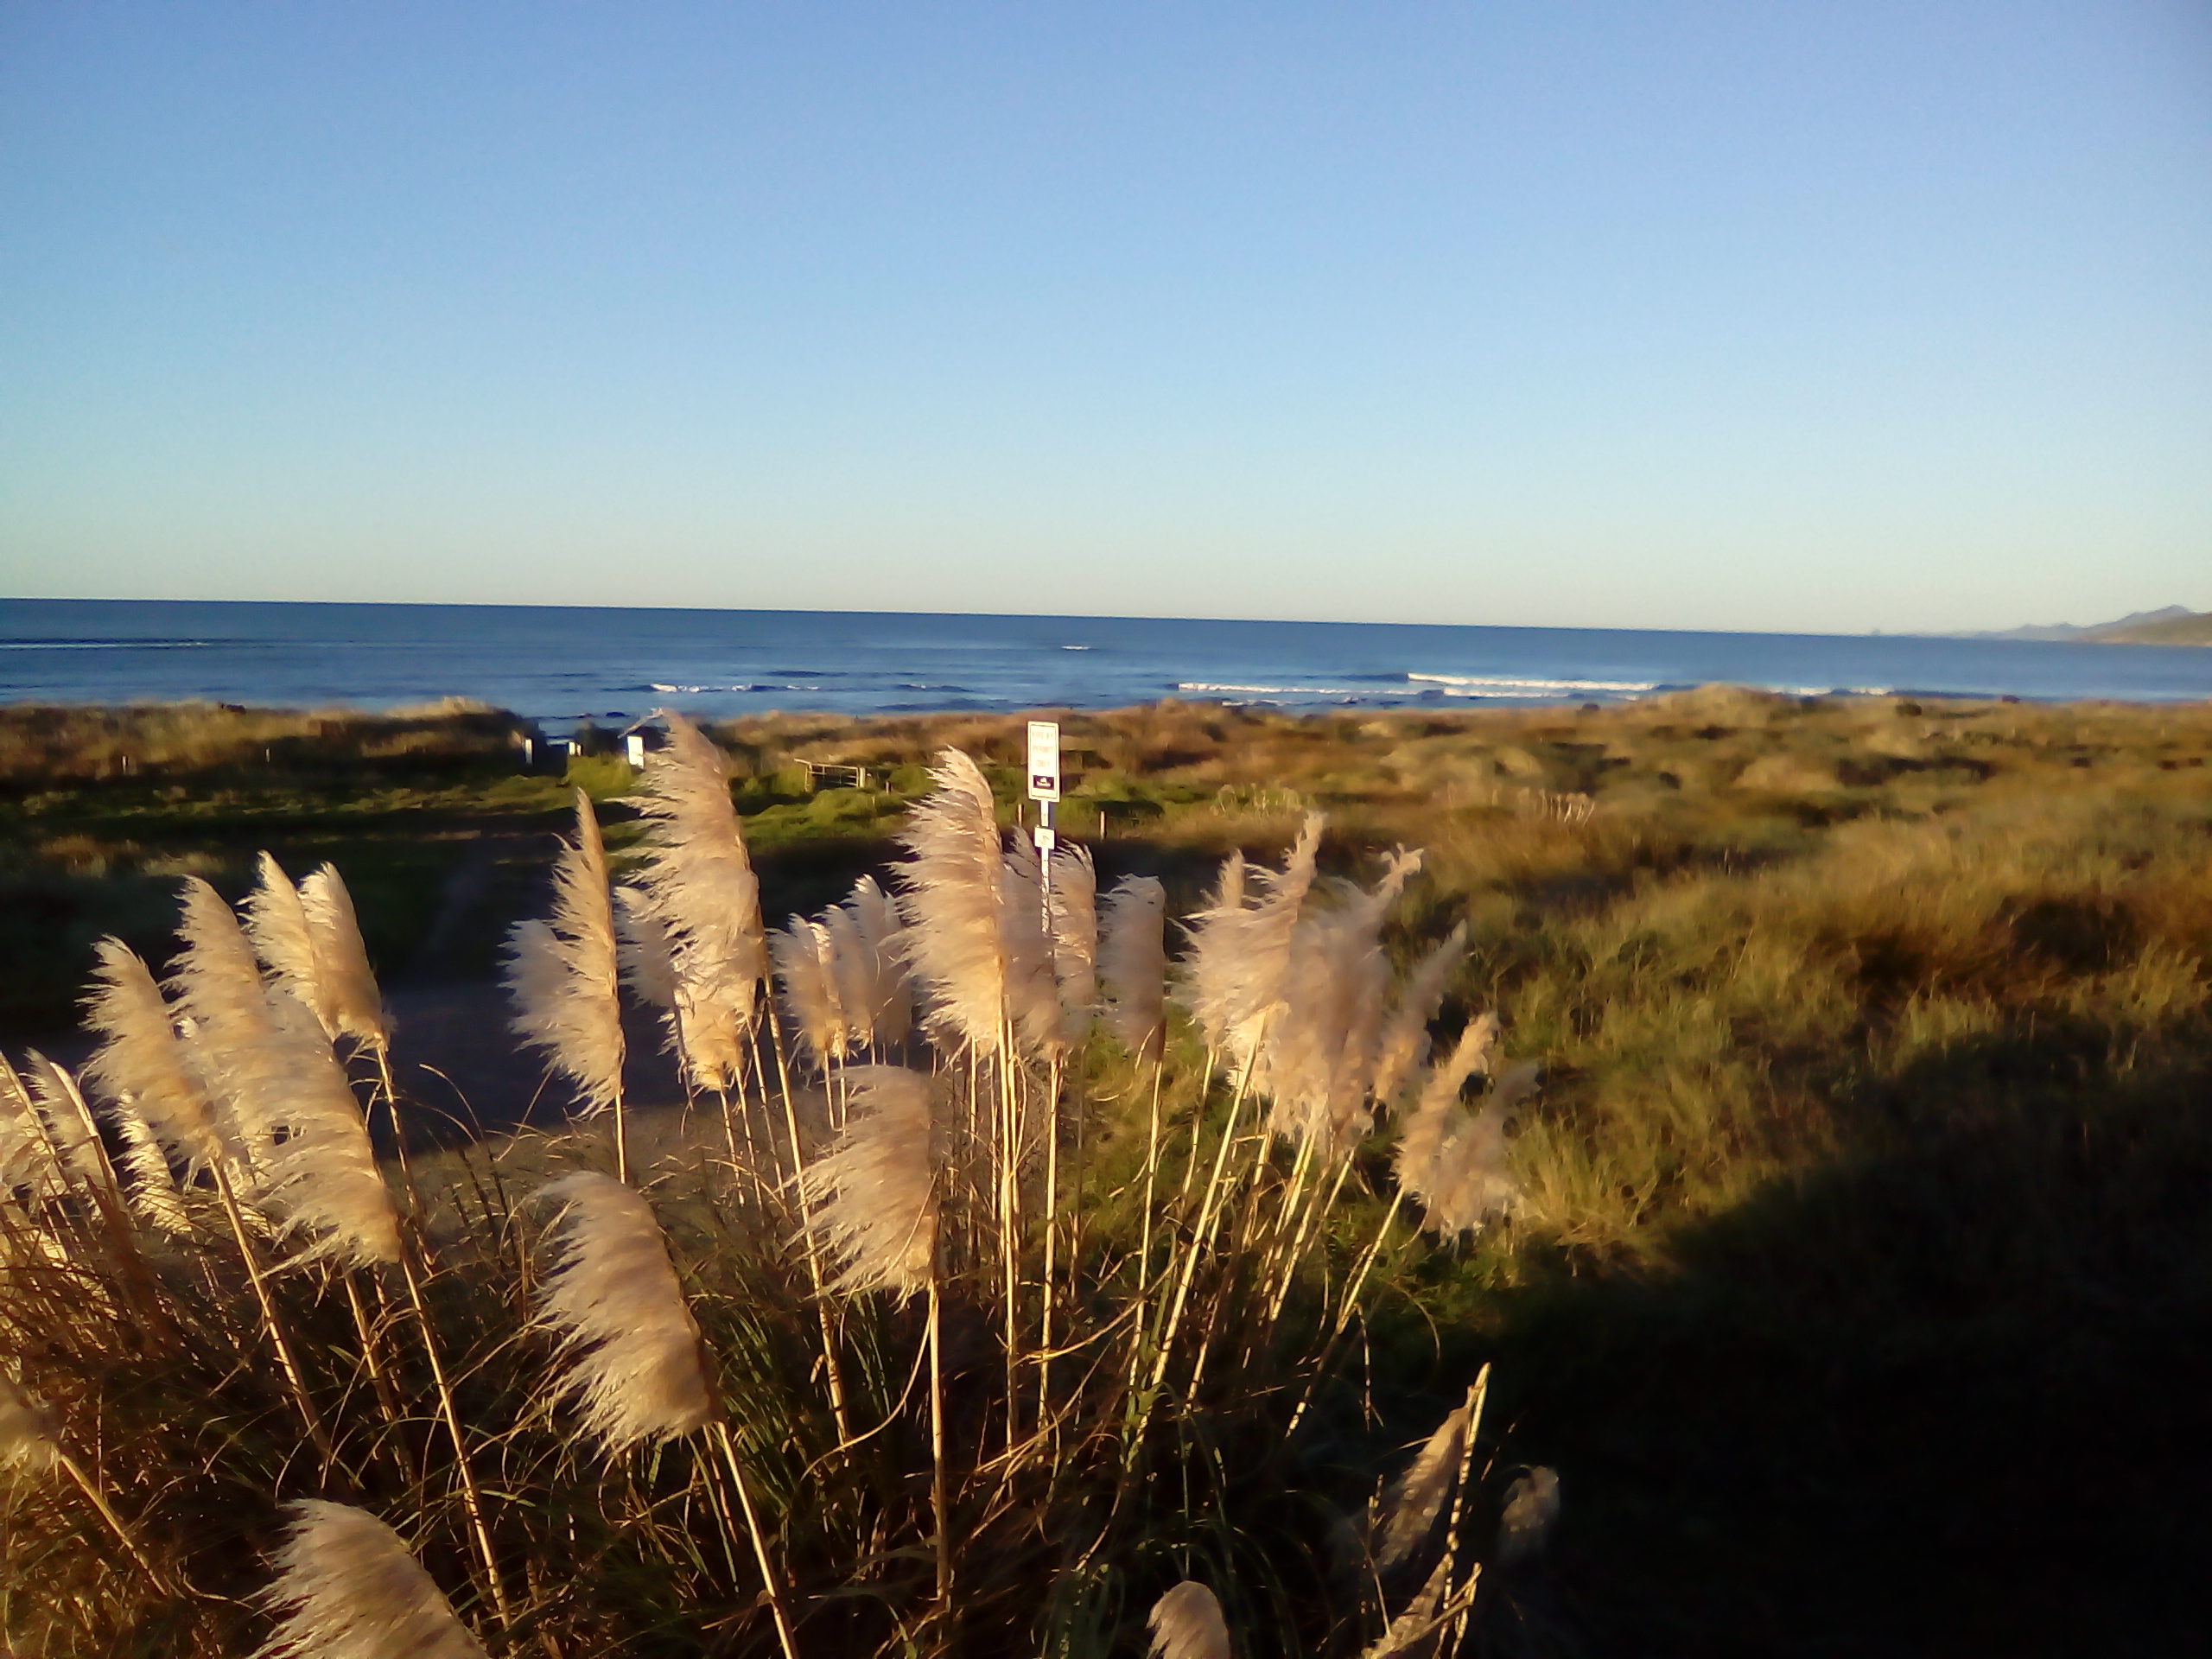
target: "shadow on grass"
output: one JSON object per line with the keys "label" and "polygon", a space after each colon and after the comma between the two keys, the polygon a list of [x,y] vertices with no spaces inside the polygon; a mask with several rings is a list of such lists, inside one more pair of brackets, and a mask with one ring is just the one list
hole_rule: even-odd
{"label": "shadow on grass", "polygon": [[2167,1063],[2081,1078],[2060,1043],[2035,1066],[2011,1043],[1954,1052],[1875,1103],[1893,1125],[1886,1148],[1790,1182],[1675,1239],[1667,1274],[1577,1274],[1558,1262],[1505,1300],[1491,1422],[1515,1458],[1560,1469],[1567,1516],[1546,1562],[1498,1581],[1484,1630],[1496,1653],[1883,1655],[2157,1654],[2205,1650],[2212,1620],[2200,1586],[2212,1539],[2212,1046],[2196,1028],[2170,1043]]}

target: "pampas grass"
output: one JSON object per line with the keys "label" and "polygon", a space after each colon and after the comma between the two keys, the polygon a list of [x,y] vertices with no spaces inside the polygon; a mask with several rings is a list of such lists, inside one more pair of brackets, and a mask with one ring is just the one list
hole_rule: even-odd
{"label": "pampas grass", "polygon": [[1549,1467],[1537,1466],[1515,1480],[1508,1490],[1500,1520],[1497,1560],[1502,1566],[1533,1558],[1541,1552],[1561,1510],[1558,1472]]}
{"label": "pampas grass", "polygon": [[548,1231],[551,1259],[540,1295],[537,1321],[556,1333],[563,1369],[554,1394],[578,1409],[581,1430],[609,1457],[634,1446],[691,1434],[708,1424],[715,1412],[698,1332],[670,1262],[665,1241],[650,1205],[636,1190],[602,1174],[582,1171],[541,1187],[534,1201],[555,1210]]}
{"label": "pampas grass", "polygon": [[1248,1071],[1282,998],[1297,923],[1315,875],[1315,860],[1325,821],[1320,814],[1308,814],[1281,871],[1257,872],[1263,890],[1256,902],[1247,902],[1249,874],[1240,851],[1224,864],[1213,904],[1188,920],[1192,944],[1183,963],[1181,994],[1212,1049],[1236,1071]]}
{"label": "pampas grass", "polygon": [[318,958],[320,954],[301,894],[272,855],[264,851],[257,856],[257,884],[245,901],[245,931],[275,983],[313,1014],[327,1037],[335,1038],[340,1029],[335,999]]}
{"label": "pampas grass", "polygon": [[1148,1650],[1151,1659],[1231,1659],[1233,1652],[1226,1623],[1218,1599],[1211,1589],[1197,1582],[1186,1580],[1173,1586],[1156,1601],[1147,1620],[1152,1638]]}
{"label": "pampas grass", "polygon": [[845,1057],[849,1045],[849,1029],[840,996],[829,930],[821,924],[797,917],[770,938],[771,950],[781,990],[782,1008],[802,1047],[823,1066]]}
{"label": "pampas grass", "polygon": [[1386,1572],[1406,1561],[1423,1545],[1440,1518],[1459,1474],[1471,1421],[1471,1405],[1464,1405],[1451,1411],[1421,1447],[1411,1465],[1393,1484],[1384,1501],[1375,1553],[1376,1566]]}
{"label": "pampas grass", "polygon": [[35,1473],[57,1466],[61,1458],[52,1413],[35,1400],[12,1378],[0,1371],[0,1467]]}
{"label": "pampas grass", "polygon": [[1105,1017],[1109,1030],[1135,1056],[1156,1058],[1165,1038],[1164,1003],[1166,970],[1165,943],[1165,890],[1156,878],[1127,876],[1105,895],[1098,952],[1098,976],[1106,992]]}
{"label": "pampas grass", "polygon": [[114,1175],[89,1107],[69,1072],[35,1050],[25,1056],[30,1100],[43,1124],[62,1172],[96,1193],[111,1194],[117,1186]]}
{"label": "pampas grass", "polygon": [[1007,1020],[1021,1053],[1033,1057],[1057,1053],[1063,1048],[1061,1002],[1055,975],[1054,943],[1047,926],[1046,874],[1036,847],[1027,836],[1016,830],[1005,838],[998,918]]}
{"label": "pampas grass", "polygon": [[1388,1107],[1412,1073],[1427,1060],[1430,1046],[1427,1026],[1436,1015],[1447,981],[1465,957],[1467,931],[1465,921],[1456,922],[1446,938],[1426,953],[1408,976],[1380,1035],[1371,1092],[1376,1101]]}
{"label": "pampas grass", "polygon": [[87,1077],[132,1108],[165,1145],[194,1166],[207,1167],[223,1161],[229,1154],[206,1086],[177,1039],[170,1012],[144,963],[118,941],[109,938],[95,944],[94,989],[87,1004],[86,1026],[102,1039],[86,1068]]}
{"label": "pampas grass", "polygon": [[305,1236],[308,1246],[289,1258],[293,1267],[328,1257],[355,1268],[399,1262],[400,1241],[397,1217],[370,1142],[359,1102],[328,1047],[310,1023],[311,1015],[294,1002],[272,1024],[268,1065],[283,1077],[286,1136],[270,1153],[258,1198],[282,1218],[284,1236]]}
{"label": "pampas grass", "polygon": [[[239,1445],[270,1446],[247,1485],[310,1479],[383,1503],[441,1577],[468,1557],[501,1659],[547,1635],[576,1653],[696,1630],[736,1651],[888,1652],[1082,1650],[1036,1584],[1125,1572],[1140,1583],[1251,1555],[1255,1646],[1356,1649],[1409,1610],[1298,1577],[1279,1494],[1303,1487],[1294,1446],[1310,1402],[1335,1426],[1349,1370],[1335,1338],[1361,1306],[1338,1204],[1368,1205],[1371,1161],[1351,1160],[1387,1046],[1417,1058],[1456,938],[1395,993],[1382,932],[1417,860],[1395,854],[1370,887],[1317,878],[1318,819],[1271,873],[1225,865],[1186,987],[1220,971],[1217,1065],[1169,1037],[1162,884],[1133,878],[1103,898],[1079,850],[1041,866],[1030,842],[1003,835],[975,763],[950,753],[914,827],[896,908],[874,880],[776,936],[786,1022],[827,1071],[820,1097],[731,1069],[722,1130],[782,1112],[792,1172],[781,1185],[704,1155],[670,1160],[652,1200],[617,1176],[576,1166],[582,1144],[558,1134],[439,1153],[418,1168],[422,1233],[393,1204],[327,1023],[302,1001],[301,930],[272,864],[248,911],[269,976],[211,888],[188,888],[173,1004],[120,946],[104,950],[94,1066],[130,1207],[107,1203],[118,1236],[160,1236],[146,1289],[196,1357]],[[692,995],[667,885],[611,890],[594,819],[585,802],[556,867],[555,915],[518,931],[511,969],[526,1036],[595,1103],[620,1103],[620,987],[671,1019],[689,1083],[714,1076],[684,1043]],[[64,1134],[66,1095],[34,1065],[22,1146],[45,1197],[9,1225],[73,1248],[48,1277],[111,1272],[78,1192],[99,1190],[92,1137]],[[272,1655],[374,1624],[311,1558],[378,1557],[407,1590],[428,1582],[378,1522],[312,1549],[296,1513],[270,1596]],[[1179,1659],[1226,1650],[1220,1608],[1194,1584],[1163,1601],[1153,1633]],[[250,1286],[307,1433],[270,1408],[230,1300]],[[1302,1102],[1311,1126],[1294,1154],[1237,1119],[1254,1089]],[[1392,1513],[1428,1517],[1390,1561],[1430,1573],[1434,1483],[1414,1479]],[[713,828],[713,802],[695,791],[655,821],[666,844]],[[196,1227],[196,1166],[211,1170],[238,1254]],[[1438,1082],[1435,1141],[1428,1163],[1465,1144]],[[0,1315],[25,1326],[29,1292],[0,1280]],[[540,1248],[506,1194],[525,1168]],[[119,1280],[98,1316],[120,1321],[136,1287]],[[271,1225],[258,1243],[233,1194],[232,1179]],[[1114,1612],[1110,1639],[1131,1646],[1138,1614]],[[1101,991],[1116,1044],[1090,1038]],[[1466,1563],[1447,1526],[1446,1585]],[[724,1400],[745,1402],[743,1457]],[[118,1491],[177,1491],[174,1473]],[[897,1048],[913,1065],[851,1063]]]}
{"label": "pampas grass", "polygon": [[626,1178],[626,1141],[620,1111],[624,1044],[617,993],[619,962],[604,845],[588,798],[581,789],[575,794],[575,839],[563,844],[554,868],[555,906],[553,918],[520,923],[511,935],[505,980],[516,1006],[514,1029],[578,1087],[581,1109],[588,1115],[615,1109],[619,1178]]}
{"label": "pampas grass", "polygon": [[913,1026],[913,997],[906,970],[905,931],[895,903],[873,877],[863,875],[841,908],[843,924],[826,917],[836,938],[842,982],[849,1017],[863,1024],[868,1043],[880,1058],[906,1044]]}
{"label": "pampas grass", "polygon": [[12,1201],[17,1189],[28,1189],[36,1198],[60,1190],[65,1184],[54,1144],[41,1122],[30,1092],[12,1065],[0,1055],[0,1198]]}
{"label": "pampas grass", "polygon": [[903,1068],[877,1065],[849,1067],[842,1075],[849,1098],[847,1125],[830,1153],[814,1162],[801,1176],[801,1190],[809,1211],[807,1226],[829,1250],[839,1270],[830,1288],[848,1295],[885,1288],[903,1300],[928,1288],[932,1280],[938,1204],[930,1078]]}
{"label": "pampas grass", "polygon": [[282,1616],[270,1640],[257,1650],[255,1659],[485,1659],[485,1649],[457,1618],[442,1592],[391,1528],[360,1509],[327,1501],[300,1500],[289,1506],[289,1524],[273,1560],[278,1576],[263,1593],[263,1604]]}
{"label": "pampas grass", "polygon": [[1053,850],[1049,867],[1052,957],[1062,1014],[1062,1041],[1078,1044],[1089,1032],[1097,1002],[1096,966],[1099,946],[1095,869],[1090,852],[1078,845],[1062,845]]}
{"label": "pampas grass", "polygon": [[317,982],[333,1034],[349,1036],[381,1054],[391,1041],[391,1025],[370,963],[349,893],[336,866],[325,862],[298,886],[301,906],[313,944]]}
{"label": "pampas grass", "polygon": [[647,822],[646,861],[640,880],[668,936],[675,979],[683,1056],[696,1084],[704,1089],[728,1090],[741,1069],[744,1044],[757,1018],[759,988],[769,969],[757,883],[729,791],[728,760],[698,728],[678,714],[663,710],[668,744],[648,759],[638,807]]}
{"label": "pampas grass", "polygon": [[924,1026],[938,1046],[987,1056],[998,1053],[1007,1012],[1008,973],[1001,913],[1007,904],[999,830],[989,786],[969,756],[947,749],[931,774],[937,789],[914,808],[901,839],[911,855],[902,874],[900,908],[908,929],[907,961],[927,1002]]}

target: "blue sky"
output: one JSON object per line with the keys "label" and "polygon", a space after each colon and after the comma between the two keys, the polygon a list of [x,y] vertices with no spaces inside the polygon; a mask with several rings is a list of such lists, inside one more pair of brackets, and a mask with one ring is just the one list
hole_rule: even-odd
{"label": "blue sky", "polygon": [[1981,3],[1014,4],[105,4],[23,0],[0,9],[0,591],[16,594],[488,601],[1095,613],[1847,631],[2086,621],[2171,601],[2212,609],[2212,10],[2181,0]]}

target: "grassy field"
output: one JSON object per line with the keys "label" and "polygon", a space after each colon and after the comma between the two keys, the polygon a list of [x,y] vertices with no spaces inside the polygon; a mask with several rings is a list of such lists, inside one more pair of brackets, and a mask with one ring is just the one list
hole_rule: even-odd
{"label": "grassy field", "polygon": [[[2190,1585],[2212,1542],[2199,1477],[2212,1453],[2212,709],[1806,700],[1714,689],[1610,709],[1291,715],[1178,703],[1063,719],[1071,775],[1062,827],[1093,845],[1101,876],[1160,875],[1173,916],[1192,910],[1225,852],[1278,858],[1308,809],[1328,813],[1324,868],[1366,877],[1388,846],[1428,849],[1386,936],[1402,963],[1461,920],[1471,938],[1439,1028],[1497,1007],[1511,1051],[1549,1067],[1510,1145],[1523,1203],[1512,1219],[1451,1250],[1394,1244],[1360,1335],[1373,1416],[1346,1430],[1374,1446],[1423,1433],[1484,1360],[1494,1364],[1488,1445],[1502,1462],[1559,1469],[1565,1516],[1549,1553],[1503,1585],[1475,1630],[1484,1651],[1552,1654],[2160,1654],[2202,1648],[2212,1624]],[[316,738],[264,716],[209,711],[201,741],[119,766],[128,743],[10,745],[0,804],[0,1014],[16,1036],[51,1033],[81,991],[91,939],[113,931],[158,954],[178,874],[201,873],[235,898],[264,845],[296,872],[330,857],[346,872],[386,984],[481,978],[509,922],[538,909],[564,780],[518,772],[496,717],[429,715],[395,749],[375,721]],[[856,721],[784,716],[721,727],[770,923],[829,904],[886,858],[933,752],[951,744],[976,755],[1010,817],[1020,783],[1019,721],[951,716]],[[573,771],[606,807],[618,868],[636,842],[620,762],[585,759]],[[1387,1186],[1377,1153],[1363,1154],[1332,1261],[1372,1233]],[[798,761],[865,766],[876,789],[808,791]]]}

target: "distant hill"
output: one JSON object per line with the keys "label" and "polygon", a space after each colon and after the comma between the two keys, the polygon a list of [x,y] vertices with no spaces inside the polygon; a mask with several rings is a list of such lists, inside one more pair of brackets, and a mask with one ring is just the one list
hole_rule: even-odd
{"label": "distant hill", "polygon": [[2212,613],[2191,613],[2176,608],[2163,614],[2140,620],[2130,619],[2088,630],[2084,637],[2092,641],[2104,643],[2212,645]]}
{"label": "distant hill", "polygon": [[2212,645],[2212,613],[2194,613],[2181,606],[2174,605],[2147,612],[2136,613],[2107,623],[2082,626],[2069,624],[2031,625],[2008,630],[1978,632],[1966,637],[1986,639],[2093,643],[2133,643],[2179,645]]}

